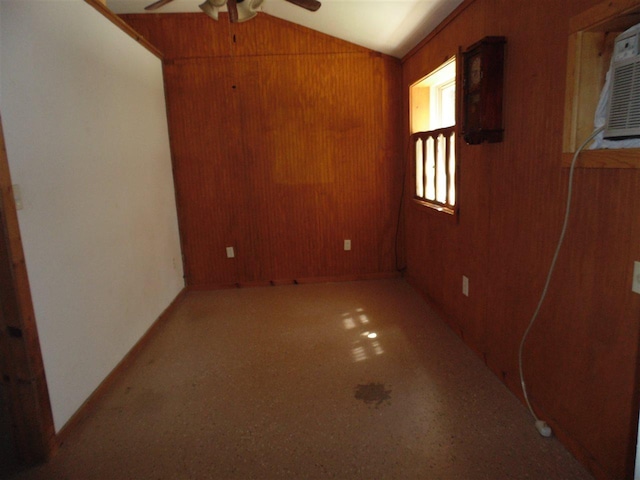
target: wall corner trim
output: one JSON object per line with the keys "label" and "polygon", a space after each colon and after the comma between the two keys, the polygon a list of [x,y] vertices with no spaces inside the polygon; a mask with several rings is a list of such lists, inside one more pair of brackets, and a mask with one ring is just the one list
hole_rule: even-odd
{"label": "wall corner trim", "polygon": [[85,2],[93,7],[115,25],[157,57],[162,60],[163,56],[162,52],[154,46],[114,13],[99,0],[85,0]]}

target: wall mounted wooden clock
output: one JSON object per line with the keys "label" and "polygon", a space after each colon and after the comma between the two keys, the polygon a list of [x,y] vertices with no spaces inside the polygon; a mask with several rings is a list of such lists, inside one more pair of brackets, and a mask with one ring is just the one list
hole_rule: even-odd
{"label": "wall mounted wooden clock", "polygon": [[469,144],[479,144],[485,141],[490,143],[501,142],[503,138],[502,105],[503,99],[503,76],[504,54],[506,42],[505,37],[489,36],[474,44],[463,53],[463,127],[462,132],[464,140]]}

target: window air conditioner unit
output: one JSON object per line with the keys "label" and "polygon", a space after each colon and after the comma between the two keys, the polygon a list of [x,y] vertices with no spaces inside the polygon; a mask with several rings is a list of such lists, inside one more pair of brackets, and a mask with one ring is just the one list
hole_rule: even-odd
{"label": "window air conditioner unit", "polygon": [[640,54],[639,50],[640,38],[640,31],[622,33],[616,38],[614,48],[610,74],[611,78],[609,95],[610,99],[605,126],[604,138],[618,140],[625,138],[640,137]]}

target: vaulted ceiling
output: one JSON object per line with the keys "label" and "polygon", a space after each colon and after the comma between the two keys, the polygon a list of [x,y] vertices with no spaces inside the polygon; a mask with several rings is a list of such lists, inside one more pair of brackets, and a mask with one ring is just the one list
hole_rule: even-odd
{"label": "vaulted ceiling", "polygon": [[[317,12],[311,12],[283,0],[265,0],[261,7],[262,12],[371,49],[400,58],[436,27],[442,20],[460,4],[463,0],[321,0],[322,6]],[[144,7],[154,0],[107,0],[107,5],[116,13],[145,13]],[[198,5],[204,0],[174,0],[153,13],[200,12]]]}

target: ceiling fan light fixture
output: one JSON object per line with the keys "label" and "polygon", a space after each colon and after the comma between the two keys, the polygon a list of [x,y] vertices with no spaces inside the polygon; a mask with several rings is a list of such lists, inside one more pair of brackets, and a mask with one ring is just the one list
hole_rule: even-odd
{"label": "ceiling fan light fixture", "polygon": [[218,17],[219,8],[225,5],[226,0],[206,0],[205,2],[199,5],[199,8],[206,14],[213,19],[217,21]]}
{"label": "ceiling fan light fixture", "polygon": [[[226,5],[231,23],[246,21],[256,16],[258,9],[264,0],[206,0],[198,6],[204,13],[215,20],[218,20],[219,9]],[[320,8],[321,4],[319,0],[284,0],[290,3],[294,4],[310,11],[316,11]],[[174,0],[157,0],[146,6],[144,10],[155,10]]]}
{"label": "ceiling fan light fixture", "polygon": [[243,22],[249,20],[253,18],[257,15],[257,10],[263,2],[265,0],[237,0],[237,7],[238,17],[237,22]]}

